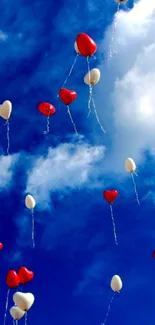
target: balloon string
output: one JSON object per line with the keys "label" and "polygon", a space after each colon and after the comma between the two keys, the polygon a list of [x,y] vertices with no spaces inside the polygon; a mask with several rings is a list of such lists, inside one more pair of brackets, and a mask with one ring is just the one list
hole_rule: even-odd
{"label": "balloon string", "polygon": [[25,325],[27,325],[27,311],[25,314]]}
{"label": "balloon string", "polygon": [[116,231],[115,223],[114,218],[112,204],[110,204],[110,208],[112,221],[113,227],[114,236],[116,245],[118,245]]}
{"label": "balloon string", "polygon": [[72,117],[69,106],[67,104],[67,112],[69,116],[75,132],[78,136],[78,134],[75,123],[74,122],[72,118]]}
{"label": "balloon string", "polygon": [[76,63],[77,59],[79,55],[79,53],[78,53],[75,58],[73,63],[69,71],[68,75],[65,80],[61,88],[65,87],[64,86],[67,82],[73,70]]}
{"label": "balloon string", "polygon": [[46,131],[42,132],[45,134],[48,134],[50,129],[49,130],[50,121],[50,117],[48,115],[47,120],[46,127]]}
{"label": "balloon string", "polygon": [[89,92],[88,107],[88,114],[87,116],[88,118],[91,112],[91,108],[92,94],[92,86],[90,84],[90,67],[89,60],[89,56],[87,56],[87,62],[88,72],[89,86]]}
{"label": "balloon string", "polygon": [[118,18],[118,12],[120,7],[120,3],[118,3],[117,9],[114,19],[114,25],[112,35],[111,41],[109,49],[109,53],[107,59],[112,57],[118,54],[117,53],[117,52],[112,50],[112,46],[114,42],[115,38],[116,31]]}
{"label": "balloon string", "polygon": [[97,121],[100,127],[104,134],[105,133],[106,135],[106,132],[103,127],[99,119],[98,114],[96,108],[95,101],[94,103],[94,99],[92,96],[92,102],[95,114],[96,118]]}
{"label": "balloon string", "polygon": [[34,234],[34,212],[32,209],[32,243],[33,249],[35,247],[35,243]]}
{"label": "balloon string", "polygon": [[92,95],[92,87],[93,86],[89,85],[89,93],[88,106],[88,112],[87,119],[90,115],[91,111],[91,107]]}
{"label": "balloon string", "polygon": [[6,303],[5,308],[4,321],[4,325],[6,324],[6,320],[8,307],[9,297],[10,291],[10,287],[7,292]]}
{"label": "balloon string", "polygon": [[136,185],[134,178],[133,173],[131,173],[132,183],[133,181],[134,190],[136,197],[137,202],[140,206],[140,203],[137,190]]}
{"label": "balloon string", "polygon": [[104,325],[105,325],[108,317],[109,316],[109,312],[110,312],[113,301],[113,300],[115,296],[115,291],[114,293],[109,304],[106,316],[105,317],[104,323],[101,324]]}
{"label": "balloon string", "polygon": [[8,119],[6,124],[7,126],[7,155],[9,155],[10,142],[10,138],[9,134],[10,132],[9,121]]}

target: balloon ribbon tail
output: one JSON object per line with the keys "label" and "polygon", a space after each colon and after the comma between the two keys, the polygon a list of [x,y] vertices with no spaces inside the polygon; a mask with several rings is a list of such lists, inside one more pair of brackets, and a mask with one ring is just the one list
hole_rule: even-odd
{"label": "balloon ribbon tail", "polygon": [[107,314],[106,314],[104,322],[103,321],[102,325],[105,325],[109,315],[110,310],[111,310],[112,305],[115,295],[115,291],[112,297],[108,307]]}
{"label": "balloon ribbon tail", "polygon": [[131,173],[132,182],[133,182],[134,191],[136,196],[136,200],[139,205],[140,205],[139,197],[138,194],[136,185],[133,173]]}
{"label": "balloon ribbon tail", "polygon": [[95,114],[96,118],[96,119],[100,127],[104,134],[106,134],[106,132],[101,123],[99,119],[98,114],[96,108],[95,101],[94,103],[94,99],[92,96],[92,101]]}
{"label": "balloon ribbon tail", "polygon": [[4,325],[6,324],[6,320],[8,307],[9,300],[10,288],[9,288],[7,292],[6,303],[5,308],[4,321]]}
{"label": "balloon ribbon tail", "polygon": [[76,63],[77,59],[79,55],[79,53],[77,53],[77,54],[72,65],[66,78],[61,88],[65,87],[64,86],[67,82],[69,78],[70,77]]}
{"label": "balloon ribbon tail", "polygon": [[113,212],[112,204],[110,204],[111,217],[113,226],[114,237],[116,245],[118,245],[117,238],[116,230],[114,217]]}
{"label": "balloon ribbon tail", "polygon": [[70,110],[69,106],[67,106],[67,112],[68,114],[74,129],[75,132],[78,136],[78,134],[75,123],[74,123]]}

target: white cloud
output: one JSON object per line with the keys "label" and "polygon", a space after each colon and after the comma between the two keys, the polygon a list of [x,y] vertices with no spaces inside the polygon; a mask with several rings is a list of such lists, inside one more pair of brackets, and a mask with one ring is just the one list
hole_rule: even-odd
{"label": "white cloud", "polygon": [[32,193],[38,202],[37,201],[37,206],[42,209],[46,209],[50,200],[50,193],[56,191],[64,192],[70,189],[77,189],[85,186],[90,188],[95,187],[101,186],[99,179],[100,174],[102,169],[97,167],[98,165],[103,164],[105,150],[105,146],[91,146],[85,143],[80,143],[76,145],[71,143],[64,143],[55,148],[49,148],[47,157],[42,156],[35,161],[34,166],[28,177],[27,187],[26,191]]}
{"label": "white cloud", "polygon": [[[105,99],[105,108],[107,104],[108,112],[102,114],[107,115],[105,128],[108,132],[108,136],[112,137],[112,152],[106,163],[106,168],[109,169],[115,168],[115,170],[124,169],[124,159],[129,156],[133,157],[136,161],[140,160],[141,152],[146,149],[153,149],[155,146],[155,60],[155,40],[154,36],[155,24],[155,0],[149,0],[149,5],[147,0],[142,0],[135,4],[133,10],[127,11],[120,10],[118,16],[115,38],[113,47],[117,52],[116,56],[109,60],[107,64],[104,63],[100,68],[102,72],[102,88],[96,88],[96,98],[103,98],[103,92],[106,94]],[[112,29],[111,25],[106,34],[103,44],[103,48],[108,48],[111,37]],[[109,127],[109,120],[111,122]]]}
{"label": "white cloud", "polygon": [[5,188],[7,189],[10,185],[10,183],[12,178],[13,172],[13,168],[12,170],[13,165],[16,161],[17,160],[19,155],[17,154],[10,156],[0,156],[0,190],[1,190]]}
{"label": "white cloud", "polygon": [[8,35],[0,30],[0,41],[5,41],[8,37]]}

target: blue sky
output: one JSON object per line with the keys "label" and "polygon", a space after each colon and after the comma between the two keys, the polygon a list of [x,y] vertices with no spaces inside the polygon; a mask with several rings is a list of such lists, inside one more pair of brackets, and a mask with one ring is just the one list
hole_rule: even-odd
{"label": "blue sky", "polygon": [[[36,324],[57,325],[64,324],[100,325],[104,320],[111,297],[110,281],[113,274],[119,274],[123,282],[123,289],[114,301],[106,324],[153,324],[155,291],[154,285],[155,262],[152,257],[152,253],[155,248],[155,221],[154,216],[155,194],[154,190],[155,178],[155,114],[154,106],[155,98],[154,84],[155,76],[155,43],[154,39],[155,19],[155,0],[149,0],[149,7],[146,0],[135,1],[129,0],[127,4],[120,7],[114,44],[117,55],[108,61],[106,59],[112,34],[114,16],[118,5],[113,0],[55,1],[27,1],[17,0],[11,3],[1,0],[0,7],[2,14],[0,28],[0,43],[1,83],[0,102],[11,100],[13,107],[10,123],[10,152],[11,164],[6,154],[7,142],[4,120],[0,120],[0,169],[1,173],[0,182],[0,239],[4,244],[4,249],[0,252],[1,264],[0,272],[1,286],[1,295],[0,314],[3,321],[7,288],[4,277],[10,268],[18,269],[22,264],[34,271],[35,277],[32,282],[23,287],[23,291],[32,292],[35,296],[35,302],[28,314],[28,325]],[[70,108],[80,136],[75,136],[65,107],[56,96],[62,85],[75,58],[74,41],[80,32],[88,33],[98,45],[96,59],[90,58],[91,69],[97,67],[101,72],[100,82],[92,89],[99,117],[107,133],[105,136],[100,129],[93,113],[87,120],[89,88],[82,82],[87,70],[87,63],[85,57],[79,57],[66,87],[77,91],[78,97]],[[113,206],[119,246],[115,245],[109,207],[103,199],[102,192],[106,189],[118,189],[119,195]],[[138,178],[135,175],[141,206],[137,205],[130,176],[124,171],[124,162],[127,157],[131,157],[136,161]],[[24,204],[25,196],[29,192],[36,198],[35,221],[36,247],[31,250],[31,214]],[[51,102],[56,108],[56,114],[50,118],[50,132],[47,136],[42,133],[46,127],[46,118],[38,112],[37,105],[42,101]],[[12,320],[8,314],[7,325],[11,324]],[[9,308],[13,305],[10,293]]]}

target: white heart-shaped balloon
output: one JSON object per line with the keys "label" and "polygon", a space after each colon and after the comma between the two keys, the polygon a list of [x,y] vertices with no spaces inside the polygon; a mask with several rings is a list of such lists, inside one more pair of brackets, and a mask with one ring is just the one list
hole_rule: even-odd
{"label": "white heart-shaped balloon", "polygon": [[100,70],[96,68],[93,69],[86,73],[85,77],[84,78],[84,82],[88,85],[93,86],[95,85],[99,82],[100,78],[100,74],[101,76],[100,71]]}
{"label": "white heart-shaped balloon", "polygon": [[10,101],[6,100],[6,102],[5,100],[1,106],[0,104],[0,116],[6,120],[8,120],[10,117],[12,110],[12,103]]}
{"label": "white heart-shaped balloon", "polygon": [[25,311],[21,310],[19,307],[15,306],[14,306],[10,308],[10,314],[14,320],[19,320],[25,315]]}
{"label": "white heart-shaped balloon", "polygon": [[27,311],[30,309],[34,302],[34,298],[35,299],[33,294],[32,293],[28,293],[16,292],[13,296],[13,300],[14,302],[21,310],[26,312]]}

